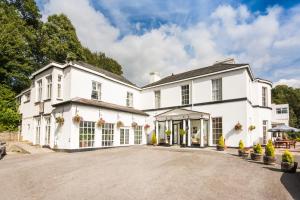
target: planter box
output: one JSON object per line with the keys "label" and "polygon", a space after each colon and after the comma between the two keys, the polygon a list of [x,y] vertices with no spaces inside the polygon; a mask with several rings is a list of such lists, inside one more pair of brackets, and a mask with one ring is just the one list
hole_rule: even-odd
{"label": "planter box", "polygon": [[216,145],[217,151],[224,151],[225,149],[226,148],[218,145],[217,146]]}
{"label": "planter box", "polygon": [[275,157],[267,156],[265,156],[264,154],[263,159],[264,164],[270,165],[275,163],[276,159]]}
{"label": "planter box", "polygon": [[281,171],[291,173],[295,173],[297,169],[298,165],[298,164],[299,163],[295,162],[291,164],[287,162],[281,162]]}
{"label": "planter box", "polygon": [[260,161],[262,157],[262,154],[252,153],[251,154],[251,160],[258,161]]}

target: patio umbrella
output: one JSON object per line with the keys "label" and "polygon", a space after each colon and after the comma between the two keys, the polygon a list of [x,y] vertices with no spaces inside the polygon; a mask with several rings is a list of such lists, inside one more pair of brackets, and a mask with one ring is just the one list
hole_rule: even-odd
{"label": "patio umbrella", "polygon": [[279,125],[275,127],[268,130],[268,132],[300,132],[300,129],[295,128],[288,126],[284,124],[285,125]]}

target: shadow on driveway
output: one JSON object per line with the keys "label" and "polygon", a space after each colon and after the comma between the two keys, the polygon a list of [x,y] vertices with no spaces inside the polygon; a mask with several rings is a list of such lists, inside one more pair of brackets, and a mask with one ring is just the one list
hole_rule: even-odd
{"label": "shadow on driveway", "polygon": [[283,173],[283,174],[280,180],[281,180],[281,184],[282,183],[293,198],[294,199],[300,199],[300,172],[298,172],[294,174],[290,173]]}

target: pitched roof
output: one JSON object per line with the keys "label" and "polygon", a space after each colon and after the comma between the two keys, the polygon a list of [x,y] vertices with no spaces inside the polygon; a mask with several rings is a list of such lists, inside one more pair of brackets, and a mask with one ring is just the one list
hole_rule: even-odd
{"label": "pitched roof", "polygon": [[89,64],[81,61],[72,61],[72,63],[76,64],[88,69],[101,73],[109,77],[117,80],[130,85],[137,87],[136,85],[124,77],[120,75],[115,74],[106,70]]}
{"label": "pitched roof", "polygon": [[244,66],[248,66],[248,64],[231,64],[223,63],[219,63],[211,66],[200,68],[193,70],[177,74],[173,74],[164,78],[160,79],[160,80],[150,84],[144,86],[141,88],[145,88],[158,85],[167,83],[181,80],[194,77],[200,76],[213,73],[219,72],[232,69],[238,68]]}
{"label": "pitched roof", "polygon": [[74,103],[91,106],[113,110],[125,112],[134,114],[148,116],[148,114],[140,110],[136,109],[130,107],[122,106],[115,104],[105,102],[101,101],[93,100],[82,98],[73,98],[73,99],[57,103],[52,106],[56,107],[62,105],[68,104],[70,103]]}

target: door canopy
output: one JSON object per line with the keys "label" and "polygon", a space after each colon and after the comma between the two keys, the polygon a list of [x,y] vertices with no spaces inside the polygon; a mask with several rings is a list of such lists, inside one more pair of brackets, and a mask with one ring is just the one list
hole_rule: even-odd
{"label": "door canopy", "polygon": [[156,120],[159,121],[174,120],[191,119],[209,119],[210,115],[210,114],[202,112],[194,111],[185,109],[181,109],[180,108],[171,110],[168,111],[155,116]]}

